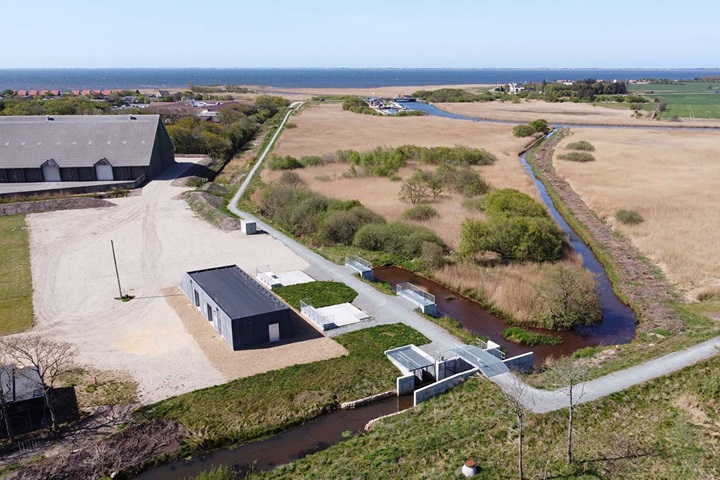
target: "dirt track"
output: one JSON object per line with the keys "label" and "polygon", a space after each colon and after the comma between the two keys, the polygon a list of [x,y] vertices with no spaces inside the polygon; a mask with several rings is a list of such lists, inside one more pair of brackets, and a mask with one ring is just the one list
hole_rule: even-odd
{"label": "dirt track", "polygon": [[556,145],[563,139],[562,135],[557,134],[537,150],[532,161],[539,174],[547,179],[563,201],[597,241],[602,245],[611,257],[620,280],[622,290],[630,299],[632,304],[639,309],[640,321],[638,328],[642,331],[650,331],[657,328],[676,330],[681,326],[676,313],[667,306],[667,302],[671,300],[670,285],[664,280],[657,277],[646,263],[639,259],[639,253],[627,239],[615,236],[611,228],[604,224],[590,209],[566,181],[556,174],[552,164],[552,155]]}
{"label": "dirt track", "polygon": [[[171,182],[189,167],[187,163],[170,168],[163,179],[153,181],[144,188],[141,195],[113,200],[117,207],[62,211],[28,215],[36,332],[76,344],[80,350],[79,362],[101,369],[126,370],[138,381],[142,403],[148,403],[174,395],[225,382],[230,378],[214,367],[168,302],[172,300],[163,293],[165,288],[176,287],[185,271],[222,265],[235,264],[253,274],[257,265],[269,265],[278,272],[306,268],[308,264],[269,235],[244,236],[239,232],[222,232],[196,217],[183,200],[173,200],[184,188],[171,186]],[[318,349],[299,355],[287,356],[284,363],[288,365],[337,356],[343,352],[333,348]],[[118,290],[110,247],[110,239],[114,240],[123,290],[137,298],[126,303],[115,300]]]}

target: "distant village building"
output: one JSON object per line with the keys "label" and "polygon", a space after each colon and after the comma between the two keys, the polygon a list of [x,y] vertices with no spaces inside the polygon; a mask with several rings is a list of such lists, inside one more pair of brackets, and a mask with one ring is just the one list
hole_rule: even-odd
{"label": "distant village building", "polygon": [[510,83],[509,86],[509,93],[517,94],[526,89],[524,87],[522,84],[514,83]]}
{"label": "distant village building", "polygon": [[0,183],[84,181],[101,181],[138,180],[143,176],[148,180],[156,176],[166,167],[174,163],[174,146],[159,115],[68,115],[64,116],[10,116],[0,117]]}
{"label": "distant village building", "polygon": [[291,309],[249,275],[235,265],[230,265],[209,269],[187,272],[180,283],[181,289],[220,335],[234,350],[238,350],[258,345],[277,342],[292,336]]}

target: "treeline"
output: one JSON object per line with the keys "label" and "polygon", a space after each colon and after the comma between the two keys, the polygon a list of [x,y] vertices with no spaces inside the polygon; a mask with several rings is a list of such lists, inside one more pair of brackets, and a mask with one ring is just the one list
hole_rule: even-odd
{"label": "treeline", "polygon": [[[364,249],[389,254],[399,261],[410,261],[423,255],[423,251],[443,250],[444,244],[432,231],[423,227],[394,222],[388,224],[383,217],[366,208],[357,200],[343,201],[335,199],[329,199],[302,186],[292,174],[286,175],[279,182],[265,187],[259,195],[258,205],[259,213],[271,219],[279,227],[317,246],[352,245]],[[427,243],[435,245],[436,249],[428,248]]]}
{"label": "treeline", "polygon": [[0,115],[91,115],[106,114],[110,113],[111,106],[108,102],[102,101],[95,101],[81,97],[56,98],[52,99],[23,99],[10,97],[0,100]]}
{"label": "treeline", "polygon": [[421,90],[412,94],[412,96],[427,102],[436,103],[441,103],[445,102],[452,103],[475,102],[483,102],[496,100],[502,96],[489,92],[485,92],[477,94],[462,89],[448,88],[444,88],[432,91],[428,90]]}
{"label": "treeline", "polygon": [[227,160],[245,146],[258,130],[260,126],[288,105],[287,100],[277,97],[263,95],[257,97],[252,105],[246,104],[229,104],[218,110],[219,123],[212,123],[196,117],[188,117],[177,120],[166,127],[173,141],[177,153],[184,154],[206,154],[216,160]]}
{"label": "treeline", "polygon": [[564,101],[579,102],[593,102],[598,95],[625,95],[627,92],[627,87],[624,82],[602,81],[598,81],[594,79],[585,79],[572,82],[570,85],[563,83],[553,83],[543,82],[540,84],[529,84],[524,91],[517,94],[521,97],[540,98],[549,102],[560,102]]}
{"label": "treeline", "polygon": [[380,147],[362,153],[354,150],[339,150],[332,154],[321,157],[311,156],[296,158],[288,156],[283,157],[273,156],[269,161],[269,168],[277,170],[288,170],[316,165],[322,165],[328,162],[342,162],[351,164],[351,175],[364,175],[387,176],[392,175],[412,161],[429,165],[447,165],[459,167],[477,165],[490,165],[496,161],[496,157],[491,153],[483,149],[477,149],[463,146],[449,147],[422,147],[411,145],[406,145],[394,148]]}

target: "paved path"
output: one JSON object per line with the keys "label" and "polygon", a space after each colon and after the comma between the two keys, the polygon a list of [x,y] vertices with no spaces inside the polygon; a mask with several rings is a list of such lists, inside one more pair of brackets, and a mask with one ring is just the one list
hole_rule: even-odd
{"label": "paved path", "polygon": [[[269,152],[291,113],[303,103],[295,102],[264,151],[228,206],[234,214],[257,223],[258,228],[273,236],[310,264],[307,273],[317,279],[343,282],[357,291],[359,296],[353,303],[374,317],[372,321],[361,322],[331,331],[332,335],[376,325],[402,322],[419,331],[432,340],[431,344],[422,348],[433,355],[441,354],[461,344],[458,339],[436,324],[421,317],[414,312],[415,305],[408,300],[383,294],[354,275],[355,270],[334,263],[261,221],[251,214],[239,210],[236,206],[238,200],[248,186],[251,179]],[[586,403],[681,369],[720,353],[720,336],[705,342],[590,381],[575,386],[575,398],[582,394],[578,403]],[[563,390],[550,391],[537,389],[523,383],[513,373],[503,373],[490,379],[508,394],[517,395],[519,385],[524,391],[523,402],[532,412],[545,413],[567,407],[569,400]]]}

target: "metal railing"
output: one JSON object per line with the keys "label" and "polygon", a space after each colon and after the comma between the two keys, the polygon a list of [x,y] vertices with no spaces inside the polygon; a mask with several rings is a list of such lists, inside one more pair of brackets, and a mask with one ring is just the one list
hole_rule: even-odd
{"label": "metal railing", "polygon": [[261,282],[270,288],[281,285],[280,279],[269,270],[269,265],[262,266],[256,267],[256,278]]}
{"label": "metal railing", "polygon": [[425,304],[435,304],[435,296],[424,290],[423,290],[409,282],[403,282],[396,285],[396,295],[408,294],[415,299]]}
{"label": "metal railing", "polygon": [[307,318],[317,325],[322,331],[333,329],[338,327],[334,322],[334,316],[332,315],[324,316],[316,309],[305,301],[301,300],[301,313]]}
{"label": "metal railing", "polygon": [[361,270],[372,270],[372,265],[371,263],[356,255],[345,256],[345,265]]}

